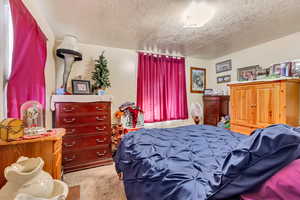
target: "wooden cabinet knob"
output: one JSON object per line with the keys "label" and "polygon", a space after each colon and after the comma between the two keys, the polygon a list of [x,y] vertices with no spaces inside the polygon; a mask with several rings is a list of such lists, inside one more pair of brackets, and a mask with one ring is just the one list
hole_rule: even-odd
{"label": "wooden cabinet knob", "polygon": [[96,119],[98,121],[102,121],[106,119],[104,118],[102,118],[97,116]]}
{"label": "wooden cabinet knob", "polygon": [[66,123],[71,123],[76,122],[74,121],[77,119],[73,118],[70,120],[69,120],[65,118],[64,121]]}
{"label": "wooden cabinet knob", "polygon": [[104,143],[106,140],[106,138],[102,139],[104,140],[96,139],[97,144],[98,143]]}
{"label": "wooden cabinet knob", "polygon": [[104,111],[104,109],[99,107],[96,107],[96,110],[99,111]]}
{"label": "wooden cabinet knob", "polygon": [[64,143],[64,146],[67,147],[73,147],[76,143],[76,141],[74,141],[70,144]]}
{"label": "wooden cabinet knob", "polygon": [[76,109],[74,107],[70,107],[70,108],[65,107],[63,108],[64,112],[72,112]]}
{"label": "wooden cabinet knob", "polygon": [[72,158],[65,157],[64,159],[66,162],[70,162],[74,160],[76,157],[77,156],[73,155]]}
{"label": "wooden cabinet knob", "polygon": [[66,132],[66,134],[71,134],[75,133],[76,129],[71,129],[71,130]]}
{"label": "wooden cabinet knob", "polygon": [[96,130],[99,131],[104,131],[106,127],[105,126],[102,128],[96,127]]}
{"label": "wooden cabinet knob", "polygon": [[105,155],[106,153],[106,151],[102,152],[104,153],[96,152],[96,153],[98,157],[101,157]]}

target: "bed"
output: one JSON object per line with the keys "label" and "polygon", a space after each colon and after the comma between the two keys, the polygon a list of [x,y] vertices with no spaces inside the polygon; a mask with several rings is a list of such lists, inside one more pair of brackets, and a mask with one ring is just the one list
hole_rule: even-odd
{"label": "bed", "polygon": [[250,137],[224,129],[211,126],[201,125],[191,125],[182,127],[162,129],[142,129],[138,131],[127,134],[122,140],[114,157],[117,172],[123,174],[123,178],[126,194],[128,200],[199,200],[228,199],[247,192],[259,184],[261,184],[282,168],[300,156],[300,130],[284,125],[279,125],[271,126],[265,129],[259,129],[254,133]]}

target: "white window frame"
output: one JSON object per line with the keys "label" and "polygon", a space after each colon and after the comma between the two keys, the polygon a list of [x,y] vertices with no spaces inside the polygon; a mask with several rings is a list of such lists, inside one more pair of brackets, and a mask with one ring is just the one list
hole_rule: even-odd
{"label": "white window frame", "polygon": [[12,51],[13,47],[13,33],[12,22],[8,0],[0,0],[0,33],[0,37],[2,42],[0,44],[0,98],[0,119],[6,117],[6,87],[7,83],[11,70]]}

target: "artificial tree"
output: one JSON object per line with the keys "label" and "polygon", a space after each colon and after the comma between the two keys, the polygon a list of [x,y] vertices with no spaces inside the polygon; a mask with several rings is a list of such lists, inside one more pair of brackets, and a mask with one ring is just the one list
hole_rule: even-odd
{"label": "artificial tree", "polygon": [[96,71],[92,72],[92,80],[94,80],[93,87],[94,90],[101,89],[105,89],[111,87],[111,84],[109,78],[109,74],[110,74],[107,66],[108,64],[108,62],[104,55],[104,50],[99,57],[99,58],[95,60],[95,70]]}

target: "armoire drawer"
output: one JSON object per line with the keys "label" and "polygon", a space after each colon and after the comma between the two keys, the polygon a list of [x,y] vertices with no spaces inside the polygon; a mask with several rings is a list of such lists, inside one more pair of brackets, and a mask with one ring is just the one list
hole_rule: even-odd
{"label": "armoire drawer", "polygon": [[110,103],[102,102],[95,102],[91,103],[60,103],[56,104],[56,112],[58,112],[60,116],[61,115],[80,115],[88,113],[97,113],[101,114],[102,113],[106,113],[110,112]]}
{"label": "armoire drawer", "polygon": [[58,119],[57,126],[60,127],[65,127],[63,128],[74,126],[79,126],[83,124],[102,124],[106,123],[106,124],[110,123],[110,120],[108,115],[106,114],[97,114],[99,115],[87,116],[66,116],[60,116]]}
{"label": "armoire drawer", "polygon": [[73,136],[78,135],[93,134],[97,134],[110,135],[110,124],[106,123],[108,124],[89,125],[77,126],[64,128],[66,129],[66,135],[69,136],[67,135]]}
{"label": "armoire drawer", "polygon": [[94,135],[92,136],[65,136],[63,139],[63,152],[76,150],[81,149],[82,149],[99,145],[110,144],[110,136],[106,135]]}
{"label": "armoire drawer", "polygon": [[110,147],[98,147],[96,148],[84,150],[80,150],[71,152],[64,152],[63,155],[63,165],[66,167],[71,166],[75,164],[89,162],[91,162],[111,157],[111,152],[109,148]]}

